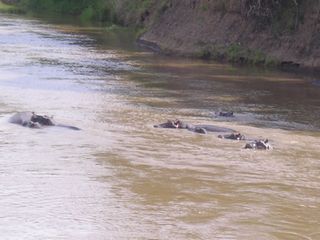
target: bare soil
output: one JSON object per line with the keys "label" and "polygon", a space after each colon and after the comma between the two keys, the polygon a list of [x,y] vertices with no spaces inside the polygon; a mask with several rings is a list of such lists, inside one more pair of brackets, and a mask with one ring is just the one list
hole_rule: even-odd
{"label": "bare soil", "polygon": [[222,5],[222,1],[198,0],[171,0],[169,4],[162,11],[147,13],[147,17],[141,19],[146,22],[147,30],[140,38],[141,42],[154,48],[166,53],[190,56],[201,56],[206,49],[213,49],[222,58],[229,47],[235,44],[241,48],[250,49],[254,51],[261,51],[269,57],[276,60],[280,65],[287,66],[306,68],[320,69],[320,2],[316,1],[305,9],[304,19],[293,32],[285,31],[275,34],[273,29],[269,26],[260,24],[243,14],[243,7],[240,0],[230,0]]}

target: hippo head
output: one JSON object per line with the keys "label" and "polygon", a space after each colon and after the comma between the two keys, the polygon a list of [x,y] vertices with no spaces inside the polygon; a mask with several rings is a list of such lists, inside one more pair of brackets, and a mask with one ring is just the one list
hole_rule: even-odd
{"label": "hippo head", "polygon": [[191,124],[188,124],[178,119],[177,118],[174,122],[174,124],[176,127],[177,128],[182,128],[185,129],[193,127],[189,125]]}
{"label": "hippo head", "polygon": [[264,140],[256,140],[250,143],[248,143],[245,145],[245,149],[254,149],[263,150],[267,150],[272,148],[270,144],[268,143],[268,139]]}
{"label": "hippo head", "polygon": [[33,114],[31,118],[31,122],[41,124],[39,125],[48,126],[53,126],[54,124],[52,118],[53,117],[49,117],[45,115],[44,116],[38,115],[34,113]]}
{"label": "hippo head", "polygon": [[233,133],[231,134],[230,135],[230,139],[239,140],[245,140],[245,136],[240,133]]}
{"label": "hippo head", "polygon": [[270,149],[271,149],[271,145],[267,142],[269,142],[267,138],[266,140],[260,140],[256,142],[256,148],[259,149],[265,150]]}
{"label": "hippo head", "polygon": [[27,127],[40,129],[41,127],[40,123],[36,122],[29,121],[27,124]]}
{"label": "hippo head", "polygon": [[218,138],[222,138],[234,140],[245,140],[245,136],[240,133],[230,133],[232,134],[224,135],[219,135]]}
{"label": "hippo head", "polygon": [[178,128],[178,124],[177,123],[178,120],[173,120],[175,121],[171,120],[167,120],[167,122],[161,124],[155,125],[153,126],[156,128]]}
{"label": "hippo head", "polygon": [[234,113],[232,112],[219,112],[218,116],[219,115],[221,117],[234,117]]}

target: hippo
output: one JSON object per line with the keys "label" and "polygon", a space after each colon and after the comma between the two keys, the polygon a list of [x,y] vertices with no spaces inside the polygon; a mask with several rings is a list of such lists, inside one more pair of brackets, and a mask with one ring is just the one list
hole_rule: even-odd
{"label": "hippo", "polygon": [[215,114],[218,116],[221,117],[234,117],[234,113],[232,112],[219,112]]}
{"label": "hippo", "polygon": [[155,125],[153,126],[156,128],[171,128],[182,129],[186,129],[190,131],[197,132],[195,133],[207,134],[207,132],[236,132],[233,130],[228,128],[220,127],[212,125],[195,125],[188,123],[182,121],[178,119],[174,120],[169,120],[166,122],[161,124]]}
{"label": "hippo", "polygon": [[218,138],[228,139],[235,140],[244,140],[246,139],[245,136],[238,132],[234,133],[233,133],[225,135],[218,135]]}
{"label": "hippo", "polygon": [[247,149],[252,149],[263,150],[267,150],[272,149],[272,147],[269,143],[268,139],[264,140],[255,140],[251,142],[246,144],[244,148]]}
{"label": "hippo", "polygon": [[53,119],[53,117],[51,117],[44,115],[40,115],[36,114],[33,112],[19,112],[15,114],[9,119],[10,124],[11,123],[18,124],[26,127],[33,128],[41,128],[44,126],[54,126],[68,128],[74,130],[79,130],[81,129],[73,126],[72,126],[61,124],[56,124]]}

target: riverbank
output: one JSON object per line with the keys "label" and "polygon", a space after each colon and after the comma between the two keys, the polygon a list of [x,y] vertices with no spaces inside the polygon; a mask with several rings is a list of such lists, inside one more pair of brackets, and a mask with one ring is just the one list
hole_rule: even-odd
{"label": "riverbank", "polygon": [[13,12],[15,12],[16,8],[15,6],[3,3],[4,2],[0,1],[0,12],[10,12],[8,13]]}
{"label": "riverbank", "polygon": [[25,9],[60,12],[66,14],[78,16],[80,20],[110,21],[123,26],[132,26],[139,29],[138,38],[138,43],[153,50],[166,54],[244,64],[249,64],[266,66],[277,66],[290,69],[315,70],[320,71],[320,2],[308,0],[290,1],[272,1],[260,0],[259,4],[255,1],[246,0],[240,1],[234,0],[218,1],[196,0],[185,1],[173,0],[145,0],[141,1],[133,0],[119,0],[113,1],[105,0],[83,1],[80,5],[71,2],[57,1],[45,1],[40,4],[33,0],[22,1]]}
{"label": "riverbank", "polygon": [[[198,0],[200,1],[183,1],[173,0],[159,13],[159,11],[154,14],[151,11],[148,18],[153,19],[147,23],[147,27],[145,33],[141,35],[140,41],[155,48],[164,53],[177,55],[197,57],[222,61],[263,65],[277,65],[285,68],[300,69],[320,69],[320,3],[313,2],[303,7],[303,13],[299,13],[298,21],[294,15],[285,18],[281,17],[276,23],[274,19],[268,19],[264,16],[253,16],[249,15],[246,9],[249,5],[242,5],[240,1],[225,1],[223,6],[219,1],[213,2]],[[288,14],[288,10],[282,10],[284,14]]]}

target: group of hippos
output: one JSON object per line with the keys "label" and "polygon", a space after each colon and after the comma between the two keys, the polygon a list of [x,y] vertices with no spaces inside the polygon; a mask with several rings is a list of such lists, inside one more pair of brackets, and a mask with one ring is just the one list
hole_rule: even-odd
{"label": "group of hippos", "polygon": [[[174,120],[169,120],[166,122],[161,124],[155,125],[153,126],[156,128],[165,128],[182,129],[186,129],[193,132],[203,134],[207,134],[208,132],[219,133],[218,138],[228,139],[233,140],[246,140],[245,136],[238,132],[232,129],[228,128],[211,125],[195,125],[187,123],[184,122],[178,119]],[[268,150],[272,148],[270,144],[269,143],[268,139],[257,139],[255,140],[248,140],[250,141],[245,144],[245,149],[249,149]],[[234,117],[233,112],[220,112],[219,111],[218,116],[225,117]]]}
{"label": "group of hippos", "polygon": [[[218,133],[222,133],[218,137],[223,139],[240,140],[246,140],[245,136],[238,132],[232,129],[228,128],[211,125],[195,125],[186,123],[178,119],[176,120],[169,120],[163,124],[154,125],[155,128],[163,128],[182,129],[186,129],[193,132],[202,134],[206,134],[209,132]],[[13,115],[9,120],[9,122],[27,127],[34,128],[41,128],[45,126],[54,126],[66,128],[74,130],[80,130],[80,128],[68,125],[54,123],[53,117],[51,117],[44,115],[39,115],[33,112],[20,112]],[[259,139],[257,140],[251,140],[246,144],[244,148],[249,149],[253,149],[266,150],[271,149],[271,145],[269,144],[268,139],[264,140]],[[219,112],[217,116],[226,117],[233,117],[233,112]]]}

